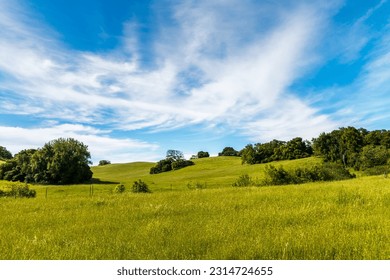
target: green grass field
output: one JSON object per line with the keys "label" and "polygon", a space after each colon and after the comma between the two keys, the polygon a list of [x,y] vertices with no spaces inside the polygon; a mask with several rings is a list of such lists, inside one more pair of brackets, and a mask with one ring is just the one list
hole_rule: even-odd
{"label": "green grass field", "polygon": [[[239,175],[248,174],[254,178],[261,178],[264,165],[242,165],[239,158],[221,157],[195,160],[196,164],[181,170],[154,175],[148,175],[152,163],[115,164],[93,168],[94,177],[101,181],[94,181],[94,194],[90,197],[90,185],[60,186],[30,186],[38,191],[35,199],[0,198],[0,259],[390,259],[390,179],[382,176],[362,177],[345,181],[284,186],[234,188],[230,186]],[[117,183],[124,183],[128,190],[137,178],[146,181],[152,190],[152,194],[134,194],[127,190],[123,195],[111,192]],[[320,161],[314,158],[280,162],[286,169],[301,166],[308,166]],[[186,188],[189,182],[197,182],[207,185],[204,190]],[[0,186],[5,187],[10,182],[0,181]]]}

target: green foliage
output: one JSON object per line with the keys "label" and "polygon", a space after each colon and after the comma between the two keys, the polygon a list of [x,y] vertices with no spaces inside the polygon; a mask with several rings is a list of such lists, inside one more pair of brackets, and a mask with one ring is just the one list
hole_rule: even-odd
{"label": "green foliage", "polygon": [[364,147],[363,147],[359,160],[359,166],[358,164],[359,169],[363,170],[377,166],[385,165],[387,163],[390,156],[389,150],[384,146],[380,145],[379,146],[375,146],[371,144]]}
{"label": "green foliage", "polygon": [[210,156],[208,152],[200,151],[197,153],[197,158],[205,158]]}
{"label": "green foliage", "polygon": [[309,142],[307,141],[303,141],[303,139],[299,137],[297,137],[293,139],[284,144],[284,143],[274,150],[274,158],[278,160],[290,160],[304,158],[311,156],[313,154],[311,146]]}
{"label": "green foliage", "polygon": [[101,166],[107,165],[112,163],[108,160],[100,160],[98,165]]}
{"label": "green foliage", "polygon": [[258,143],[253,146],[252,144],[249,144],[240,152],[243,164],[245,163],[252,164],[265,163],[278,160],[288,160],[304,158],[311,156],[313,153],[310,142],[304,141],[299,137],[297,137],[287,142],[277,140],[273,140],[267,143],[262,144]]}
{"label": "green foliage", "polygon": [[313,139],[313,148],[315,154],[323,157],[325,161],[341,163],[346,167],[356,167],[359,165],[359,161],[360,153],[365,144],[365,140],[368,132],[364,129],[357,129],[353,127],[348,127],[346,128],[342,128],[333,131],[329,133],[321,133],[318,138]]}
{"label": "green foliage", "polygon": [[246,187],[255,185],[255,184],[251,178],[248,174],[243,174],[245,175],[241,175],[232,185],[234,187]]}
{"label": "green foliage", "polygon": [[119,184],[115,187],[114,192],[117,193],[123,193],[126,189],[124,185],[123,184]]}
{"label": "green foliage", "polygon": [[24,198],[22,197],[29,198],[35,198],[36,196],[36,191],[32,189],[29,189],[29,187],[27,184],[23,184],[17,183],[19,184],[11,184],[13,185],[6,187],[9,189],[8,191],[0,190],[0,197],[5,197]]}
{"label": "green foliage", "polygon": [[0,160],[7,160],[12,158],[12,153],[8,151],[5,147],[1,146],[0,147]]}
{"label": "green foliage", "polygon": [[294,175],[294,173],[289,172],[282,167],[284,166],[276,167],[272,165],[267,165],[265,168],[265,172],[266,176],[262,183],[265,185],[282,185],[293,184],[297,183],[297,179]]}
{"label": "green foliage", "polygon": [[190,182],[188,183],[187,184],[187,188],[193,190],[198,190],[205,189],[207,188],[207,184],[206,182],[202,183],[200,182],[196,182],[194,183]]}
{"label": "green foliage", "polygon": [[15,155],[15,157],[4,164],[0,166],[0,179],[15,181],[54,184],[71,184],[83,182],[92,178],[92,172],[89,166],[90,153],[89,153],[86,145],[72,138],[65,139],[61,138],[45,144],[41,149],[35,150],[24,150]]}
{"label": "green foliage", "polygon": [[156,174],[164,172],[171,171],[172,170],[172,166],[173,160],[171,159],[164,159],[157,162],[156,166],[152,167],[150,170],[150,174]]}
{"label": "green foliage", "polygon": [[321,165],[316,165],[309,168],[297,168],[293,170],[289,171],[285,170],[283,166],[277,167],[270,165],[266,166],[265,171],[265,178],[262,184],[265,185],[277,185],[298,184],[310,182],[322,181],[326,181],[343,180],[355,178],[355,175],[352,174],[340,164],[330,163],[325,163]]}
{"label": "green foliage", "polygon": [[35,149],[30,149],[26,150],[22,150],[11,159],[7,161],[4,164],[0,165],[0,179],[11,181],[16,181],[25,182],[23,181],[31,182],[32,173],[31,158],[36,151]]}
{"label": "green foliage", "polygon": [[235,148],[230,147],[226,147],[217,155],[222,156],[239,156],[239,152],[234,149]]}
{"label": "green foliage", "polygon": [[370,132],[366,131],[366,133],[364,135],[364,145],[369,145],[380,146],[380,145],[385,147],[388,149],[390,149],[390,131],[388,130],[375,130]]}
{"label": "green foliage", "polygon": [[171,166],[172,168],[172,170],[176,170],[189,166],[194,165],[194,162],[189,160],[180,160],[172,162]]}
{"label": "green foliage", "polygon": [[380,166],[376,166],[364,169],[363,174],[367,176],[383,175],[384,177],[388,177],[389,171],[390,173],[390,169],[389,165],[384,165]]}
{"label": "green foliage", "polygon": [[149,189],[148,185],[140,179],[139,180],[134,182],[132,188],[132,192],[137,193],[150,193],[151,191]]}
{"label": "green foliage", "polygon": [[149,173],[152,174],[156,174],[173,170],[177,170],[188,166],[194,165],[194,162],[189,160],[185,160],[182,152],[175,150],[168,150],[167,153],[167,157],[164,159],[157,162],[156,166],[155,166],[151,168]]}

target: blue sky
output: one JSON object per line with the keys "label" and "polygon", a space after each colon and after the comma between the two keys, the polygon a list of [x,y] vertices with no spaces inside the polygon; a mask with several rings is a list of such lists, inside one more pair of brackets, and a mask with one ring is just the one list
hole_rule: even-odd
{"label": "blue sky", "polygon": [[73,137],[88,145],[95,163],[104,158],[113,162],[154,161],[163,158],[167,149],[179,149],[188,157],[203,149],[215,155],[228,145],[240,150],[248,143],[266,142],[273,139],[286,140],[299,136],[309,140],[323,132],[346,126],[364,127],[370,130],[390,128],[390,1],[382,0],[364,1],[348,0],[310,1],[213,0],[183,1],[147,0],[143,1],[107,0],[0,0],[0,144],[14,153],[26,148],[36,148],[51,140],[61,137]]}

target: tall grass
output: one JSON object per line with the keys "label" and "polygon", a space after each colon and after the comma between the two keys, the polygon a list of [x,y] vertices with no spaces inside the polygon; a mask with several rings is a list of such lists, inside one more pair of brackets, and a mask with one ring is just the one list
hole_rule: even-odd
{"label": "tall grass", "polygon": [[[49,187],[49,197],[45,198],[45,186],[36,186],[38,194],[36,199],[18,199],[6,198],[0,199],[0,259],[390,259],[390,180],[379,176],[358,178],[348,181],[273,187],[187,189],[183,184],[184,191],[156,191],[150,194],[135,194],[128,192],[121,194],[112,193],[111,189],[104,192],[105,186],[92,197],[88,195],[88,186],[73,186]],[[183,182],[189,179],[189,174],[183,174]]]}

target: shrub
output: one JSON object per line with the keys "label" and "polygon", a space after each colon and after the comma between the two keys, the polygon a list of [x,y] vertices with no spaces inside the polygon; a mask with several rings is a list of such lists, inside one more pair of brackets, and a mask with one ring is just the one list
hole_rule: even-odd
{"label": "shrub", "polygon": [[189,160],[180,160],[178,161],[172,162],[171,166],[173,170],[177,170],[188,166],[194,165],[194,162]]}
{"label": "shrub", "polygon": [[363,173],[368,176],[381,175],[385,175],[383,176],[387,177],[390,170],[389,166],[387,165],[383,165],[381,166],[377,166],[365,169],[363,172]]}
{"label": "shrub", "polygon": [[156,166],[152,167],[150,170],[150,174],[156,174],[169,171],[172,170],[172,164],[173,160],[171,159],[164,159],[157,162]]}
{"label": "shrub", "polygon": [[193,161],[181,159],[177,160],[173,160],[172,158],[166,158],[157,162],[156,166],[152,167],[150,170],[150,174],[156,174],[173,170],[177,170],[188,166],[194,165]]}
{"label": "shrub", "polygon": [[266,177],[263,181],[264,186],[265,185],[279,185],[292,184],[297,183],[296,177],[291,173],[290,173],[283,168],[283,165],[278,168],[272,165],[267,165],[265,168]]}
{"label": "shrub", "polygon": [[147,184],[141,180],[139,178],[139,180],[134,182],[132,189],[132,192],[137,193],[150,193],[151,191],[149,189]]}
{"label": "shrub", "polygon": [[309,182],[322,181],[326,181],[341,180],[350,179],[356,176],[352,174],[340,164],[332,163],[325,163],[321,165],[316,165],[310,168],[298,168],[291,171],[287,171],[282,167],[277,168],[272,165],[266,166],[265,173],[266,176],[262,183],[264,185],[276,185],[293,184],[297,184]]}
{"label": "shrub", "polygon": [[30,190],[27,184],[24,185],[19,183],[17,184],[12,185],[8,188],[11,190],[7,191],[0,191],[0,196],[16,197],[23,198],[21,197],[31,198],[35,198],[36,196],[36,191],[31,189]]}
{"label": "shrub", "polygon": [[234,187],[245,187],[254,185],[254,183],[250,176],[247,174],[243,174],[245,175],[241,175],[232,185]]}
{"label": "shrub", "polygon": [[205,181],[204,183],[196,182],[194,183],[191,182],[187,183],[187,188],[190,189],[198,189],[198,190],[207,188],[207,184]]}
{"label": "shrub", "polygon": [[115,193],[123,193],[125,190],[126,189],[124,185],[122,184],[120,184],[116,186],[114,190]]}

